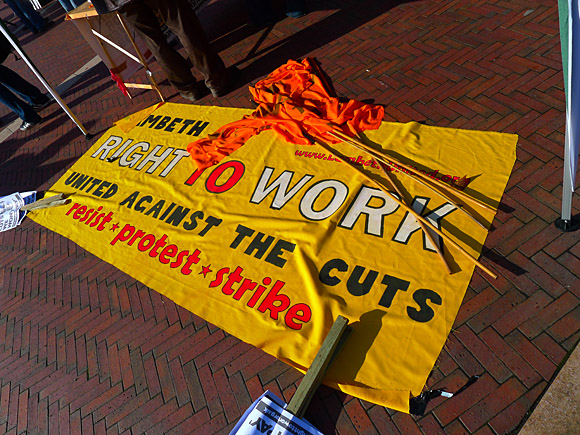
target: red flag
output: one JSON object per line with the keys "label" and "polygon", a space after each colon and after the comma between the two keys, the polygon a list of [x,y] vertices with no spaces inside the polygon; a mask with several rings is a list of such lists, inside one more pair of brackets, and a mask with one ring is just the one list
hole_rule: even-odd
{"label": "red flag", "polygon": [[128,91],[125,85],[120,76],[115,73],[111,70],[110,71],[111,77],[113,81],[115,81],[118,87],[122,92],[124,96],[129,96]]}

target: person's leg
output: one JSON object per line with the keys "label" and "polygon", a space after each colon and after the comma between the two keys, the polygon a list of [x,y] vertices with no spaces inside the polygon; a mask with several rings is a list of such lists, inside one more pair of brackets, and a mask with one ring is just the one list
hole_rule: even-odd
{"label": "person's leg", "polygon": [[37,87],[33,85],[16,73],[3,65],[0,65],[0,83],[14,92],[28,103],[32,105],[40,105],[49,101],[49,98],[40,91]]}
{"label": "person's leg", "polygon": [[215,94],[225,90],[228,85],[228,73],[223,61],[217,53],[211,48],[206,35],[195,13],[191,8],[186,0],[176,0],[169,2],[165,0],[144,0],[146,4],[160,12],[161,16],[171,30],[179,38],[195,68],[203,75],[206,86]]}
{"label": "person's leg", "polygon": [[18,7],[22,13],[31,24],[34,28],[34,32],[39,32],[43,30],[47,27],[48,23],[37,11],[35,11],[30,1],[26,0],[16,0],[16,3],[18,3]]}
{"label": "person's leg", "polygon": [[271,0],[245,0],[247,15],[248,13],[249,23],[250,25],[256,27],[260,27],[271,24],[275,21],[271,6]]}
{"label": "person's leg", "polygon": [[23,106],[24,103],[17,98],[10,90],[0,83],[0,102],[6,106],[11,110],[16,113],[19,118],[23,119],[25,115],[25,109]]}
{"label": "person's leg", "polygon": [[306,15],[306,0],[285,0],[285,7],[287,16],[293,18],[299,18]]}
{"label": "person's leg", "polygon": [[13,111],[14,111],[17,115],[23,122],[34,125],[39,123],[42,119],[30,106],[18,98],[6,87],[0,83],[0,103],[4,104]]}
{"label": "person's leg", "polygon": [[5,0],[5,3],[12,9],[15,14],[22,22],[31,32],[36,32],[37,30],[33,23],[30,21],[24,12],[20,7],[20,4],[18,0]]}
{"label": "person's leg", "polygon": [[70,12],[71,11],[75,8],[71,2],[70,0],[58,0],[61,5],[66,12]]}
{"label": "person's leg", "polygon": [[75,1],[76,0],[58,0],[63,8],[64,8],[66,12],[69,12],[75,9],[80,6],[84,3],[84,0],[83,1],[79,0]]}
{"label": "person's leg", "polygon": [[186,60],[175,50],[170,46],[162,32],[159,23],[152,10],[140,2],[127,5],[121,10],[121,15],[135,28],[153,54],[164,71],[171,84],[180,91],[186,92],[192,90],[195,85],[196,81]]}

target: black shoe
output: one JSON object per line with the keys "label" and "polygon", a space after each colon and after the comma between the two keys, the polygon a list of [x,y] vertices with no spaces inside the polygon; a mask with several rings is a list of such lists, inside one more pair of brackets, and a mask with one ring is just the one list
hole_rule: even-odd
{"label": "black shoe", "polygon": [[232,91],[235,87],[241,76],[241,71],[237,67],[233,66],[227,69],[228,75],[228,79],[226,83],[223,87],[217,88],[209,88],[210,91],[213,97],[216,98],[222,97],[226,95]]}
{"label": "black shoe", "polygon": [[25,131],[32,127],[39,125],[42,121],[42,119],[36,122],[31,122],[23,121],[19,128],[20,131]]}
{"label": "black shoe", "polygon": [[34,103],[30,106],[36,111],[39,111],[50,105],[53,100],[49,98],[46,98],[46,100],[42,102],[38,103]]}
{"label": "black shoe", "polygon": [[195,84],[191,86],[186,89],[179,90],[179,93],[182,98],[189,100],[193,102],[198,100],[202,98],[201,92],[196,82]]}
{"label": "black shoe", "polygon": [[47,31],[56,25],[54,21],[48,21],[43,28],[38,31],[37,33],[43,33]]}

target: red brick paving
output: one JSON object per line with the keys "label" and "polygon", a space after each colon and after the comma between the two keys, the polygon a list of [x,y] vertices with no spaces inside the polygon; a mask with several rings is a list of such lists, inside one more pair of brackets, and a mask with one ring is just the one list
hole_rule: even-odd
{"label": "red brick paving", "polygon": [[[483,260],[501,274],[496,281],[475,273],[447,343],[429,379],[428,386],[456,389],[474,374],[483,377],[458,398],[433,400],[423,417],[409,416],[321,387],[313,399],[307,417],[326,434],[440,434],[504,434],[518,429],[580,337],[580,248],[578,233],[561,234],[552,224],[559,217],[565,114],[556,2],[434,1],[308,0],[312,11],[299,21],[282,17],[271,30],[247,27],[241,0],[216,0],[201,13],[213,43],[228,64],[237,63],[244,73],[244,84],[222,100],[202,99],[199,104],[252,108],[247,86],[290,58],[316,57],[340,96],[385,104],[387,121],[418,121],[432,125],[517,133],[520,137],[516,165],[487,244]],[[267,388],[289,400],[302,377],[297,371],[203,321],[64,238],[26,220],[18,229],[0,234],[0,433],[227,433],[248,405]],[[0,194],[48,188],[92,145],[55,104],[41,112],[46,122],[30,132],[13,134],[0,145]],[[142,92],[130,101],[115,88],[101,63],[62,96],[88,130],[99,135],[117,119],[157,102],[154,92]],[[57,25],[41,36],[16,32],[23,46],[51,84],[57,85],[94,57],[55,1],[45,9]],[[23,62],[11,58],[5,63],[31,80],[36,81]],[[169,100],[183,103],[165,81],[161,85]],[[4,106],[0,108],[3,123],[16,119]],[[0,16],[9,18],[11,11],[3,4]],[[580,213],[576,196],[573,213]]]}

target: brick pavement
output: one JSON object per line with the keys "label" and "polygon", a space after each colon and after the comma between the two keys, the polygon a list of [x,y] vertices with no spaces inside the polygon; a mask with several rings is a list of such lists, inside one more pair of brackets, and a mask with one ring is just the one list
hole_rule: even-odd
{"label": "brick pavement", "polygon": [[[312,11],[299,21],[283,17],[270,29],[252,29],[246,25],[242,0],[215,0],[201,14],[211,39],[228,64],[236,63],[243,70],[245,83],[224,99],[203,98],[199,104],[252,108],[247,86],[290,58],[317,57],[340,96],[384,104],[388,121],[416,121],[438,126],[506,132],[519,134],[516,165],[486,244],[483,261],[499,273],[497,281],[475,272],[447,343],[426,385],[456,389],[475,373],[483,377],[458,398],[433,400],[423,418],[409,416],[321,387],[313,399],[307,417],[326,434],[449,433],[503,434],[518,430],[580,338],[580,247],[578,233],[561,233],[553,226],[560,209],[565,113],[556,2],[439,1],[308,0]],[[227,433],[253,399],[269,388],[288,401],[302,377],[297,371],[205,322],[59,235],[26,220],[18,229],[0,234],[0,433]],[[91,144],[55,104],[42,111],[45,123],[26,133],[16,132],[0,144],[0,194],[50,187]],[[114,87],[102,63],[91,70],[62,97],[90,131],[101,135],[115,120],[155,103],[154,92],[142,92],[129,101]],[[63,21],[63,11],[55,1],[44,10],[58,25],[38,37],[21,30],[16,33],[24,47],[53,85],[57,85],[93,57],[72,24]],[[6,64],[33,80],[24,63],[10,58]],[[183,102],[165,82],[160,83],[170,101]],[[6,108],[0,107],[3,123],[16,119]],[[7,18],[12,12],[2,3],[0,17]],[[576,196],[572,213],[580,213]]]}

